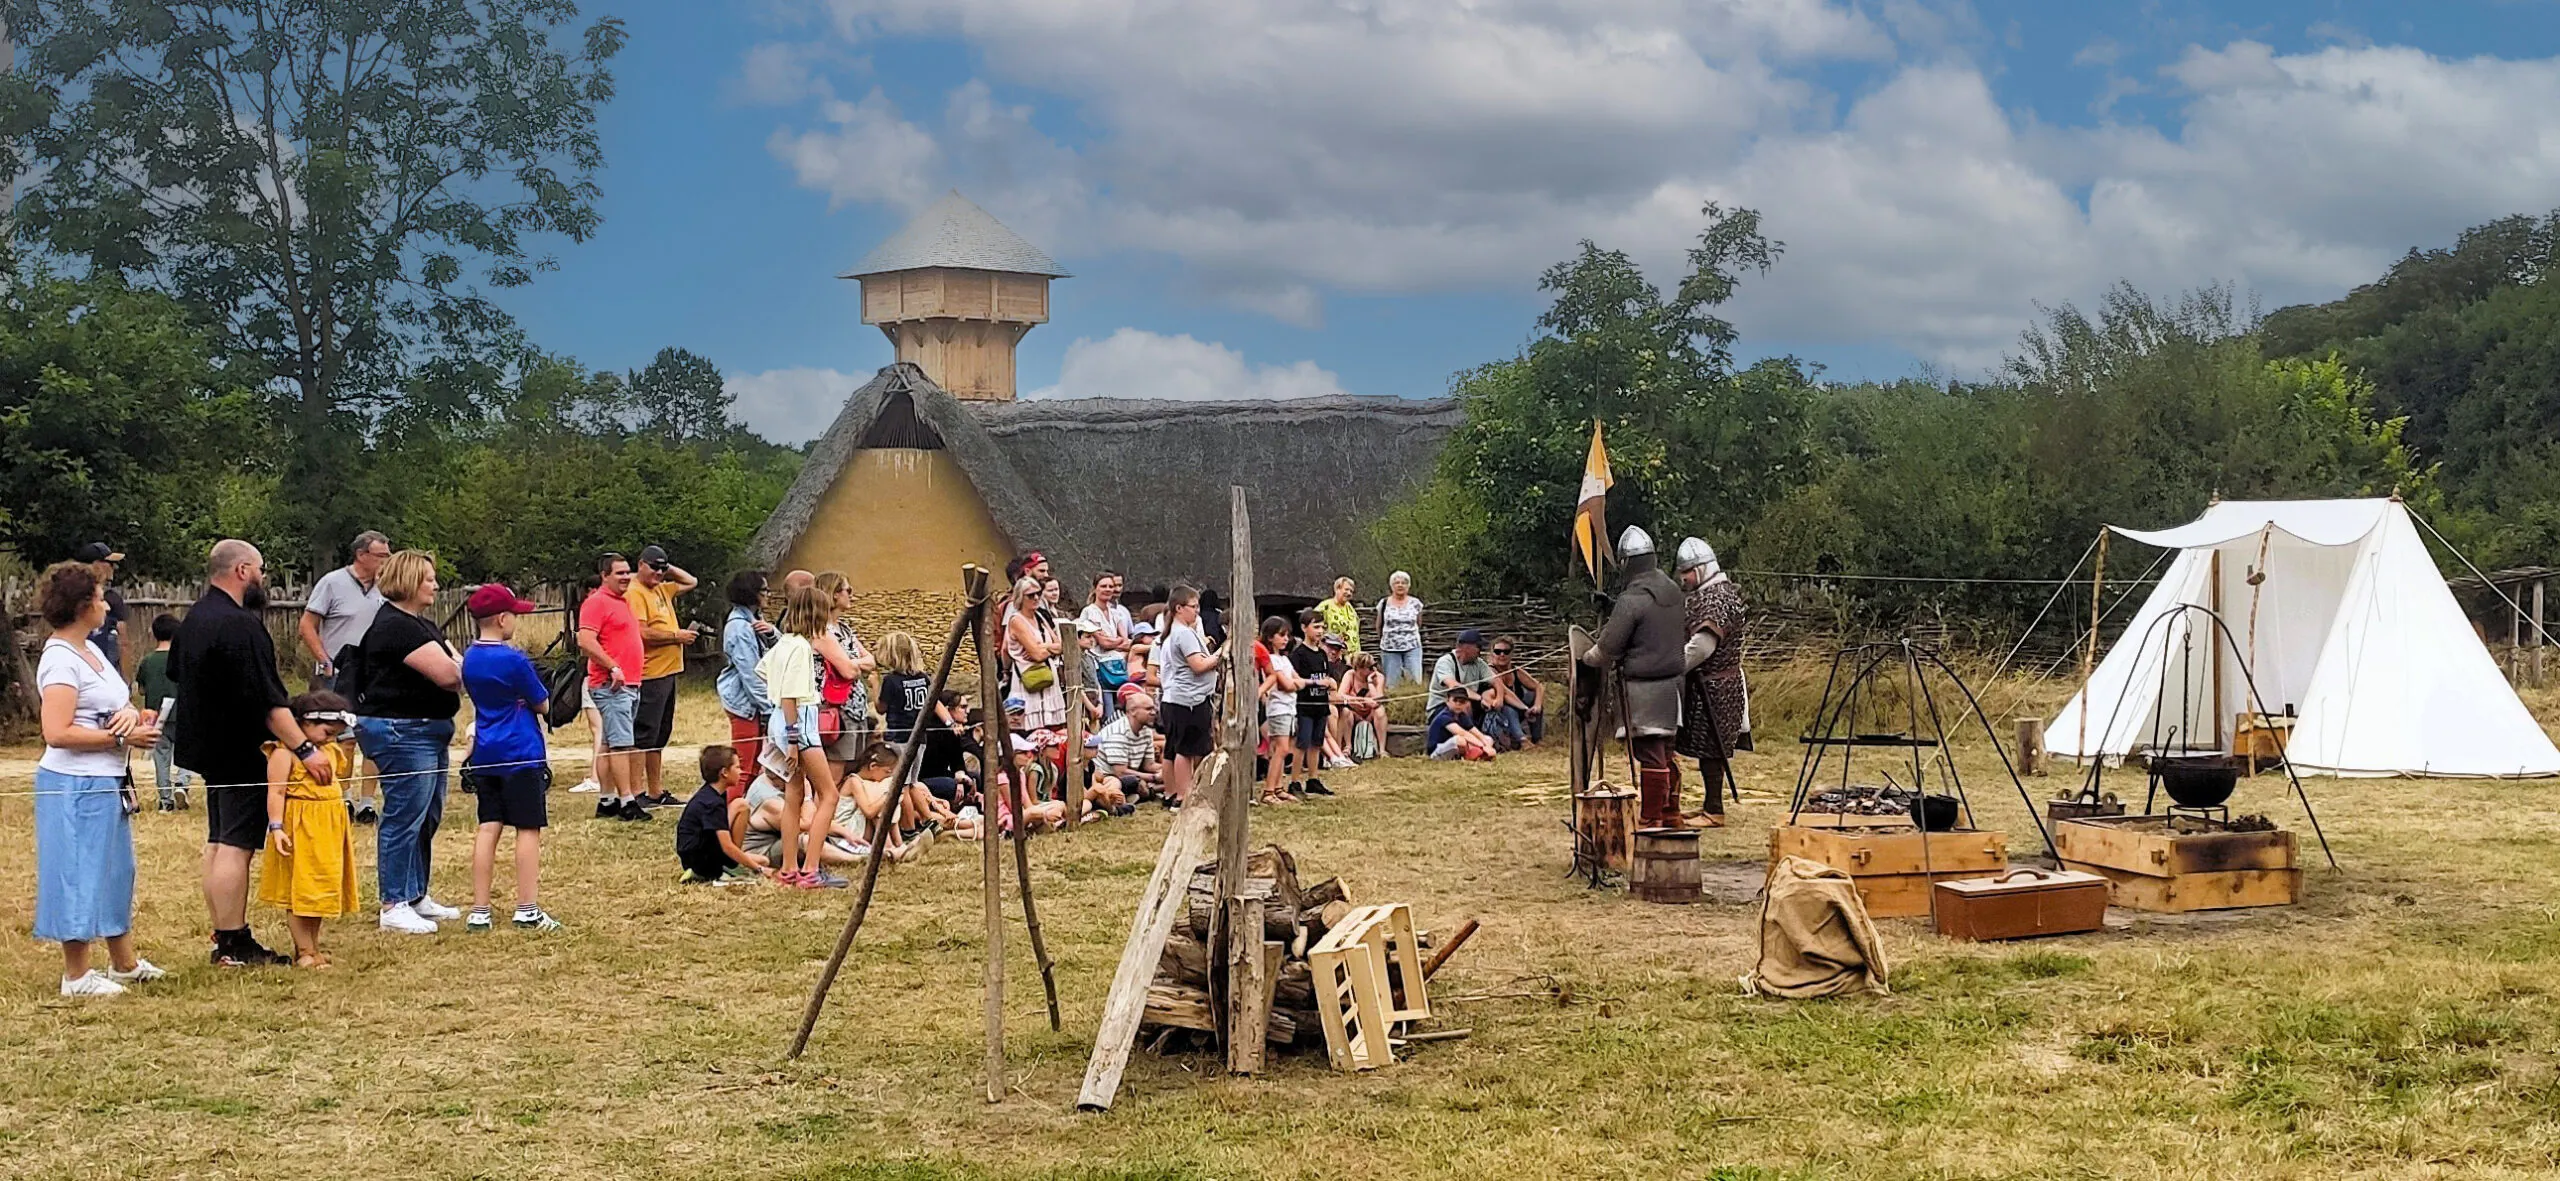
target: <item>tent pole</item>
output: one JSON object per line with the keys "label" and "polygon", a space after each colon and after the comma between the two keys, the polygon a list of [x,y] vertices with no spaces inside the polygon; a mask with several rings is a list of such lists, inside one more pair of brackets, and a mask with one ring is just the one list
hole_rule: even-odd
{"label": "tent pole", "polygon": [[2258,614],[2264,584],[2268,576],[2267,560],[2273,527],[2272,523],[2262,528],[2260,549],[2257,562],[2251,574],[2251,600],[2248,627],[2248,647],[2242,658],[2244,675],[2254,679],[2254,663],[2258,651],[2256,643]]}
{"label": "tent pole", "polygon": [[[2209,648],[2211,670],[2212,748],[2222,750],[2229,750],[2223,739],[2225,693],[2222,651],[2220,646],[2212,644]],[[2216,548],[2209,560],[2210,607],[2219,618],[2224,608],[2221,550]]]}
{"label": "tent pole", "polygon": [[2079,730],[2076,749],[2083,760],[2091,757],[2086,739],[2087,717],[2093,702],[2089,695],[2101,619],[2100,612],[2109,534],[2107,527],[2102,525],[2095,544],[2096,556],[2093,571],[2090,624],[2082,659],[2082,701],[2078,716]]}

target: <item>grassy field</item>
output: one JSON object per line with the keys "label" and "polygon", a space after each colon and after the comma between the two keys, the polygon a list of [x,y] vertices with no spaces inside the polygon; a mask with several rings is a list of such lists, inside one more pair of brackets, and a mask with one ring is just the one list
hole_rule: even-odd
{"label": "grassy field", "polygon": [[[15,1177],[496,1177],[1079,1178],[1588,1177],[1841,1178],[2546,1177],[2560,1169],[2560,909],[2560,813],[2541,784],[2312,780],[2342,871],[2312,870],[2304,906],[2017,945],[1951,945],[1906,920],[1882,924],[1894,964],[1891,997],[1796,1005],[1741,998],[1755,916],[1745,905],[1654,908],[1567,879],[1560,761],[1536,756],[1476,768],[1392,762],[1339,777],[1339,802],[1255,811],[1255,838],[1287,844],[1311,876],[1343,874],[1360,900],[1409,900],[1426,926],[1479,916],[1485,928],[1434,984],[1450,1025],[1475,1031],[1371,1076],[1342,1077],[1301,1056],[1252,1081],[1219,1078],[1204,1059],[1136,1057],[1110,1116],[1078,1116],[1071,1105],[1117,948],[1166,823],[1160,812],[1033,844],[1036,886],[1065,1001],[1065,1031],[1049,1032],[1020,927],[1008,938],[1011,1098],[992,1108],[981,1099],[977,856],[963,845],[894,871],[806,1058],[780,1061],[800,1005],[849,903],[848,895],[676,885],[669,814],[646,826],[586,820],[586,797],[556,796],[545,900],[572,929],[554,937],[379,934],[368,916],[333,925],[334,973],[217,972],[204,965],[194,871],[201,815],[142,816],[142,949],[177,974],[143,995],[74,1005],[54,997],[55,951],[30,940],[28,763],[21,747],[0,768],[0,847],[16,851],[0,881],[0,1174]],[[1746,758],[1736,827],[1708,837],[1710,857],[1755,858],[1795,769],[1792,747]],[[1976,803],[2022,855],[2037,846],[2020,802],[1977,753],[1963,756]],[[459,899],[470,803],[458,795],[438,852],[438,895]],[[2244,785],[2240,803],[2309,834],[2272,777]]]}

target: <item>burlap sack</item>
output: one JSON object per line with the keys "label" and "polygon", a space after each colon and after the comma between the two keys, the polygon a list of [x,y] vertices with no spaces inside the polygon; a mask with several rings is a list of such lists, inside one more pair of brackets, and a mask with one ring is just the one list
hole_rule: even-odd
{"label": "burlap sack", "polygon": [[1804,857],[1787,857],[1771,875],[1762,923],[1760,961],[1741,982],[1748,993],[1778,998],[1806,999],[1851,995],[1861,992],[1888,993],[1883,948],[1850,875]]}

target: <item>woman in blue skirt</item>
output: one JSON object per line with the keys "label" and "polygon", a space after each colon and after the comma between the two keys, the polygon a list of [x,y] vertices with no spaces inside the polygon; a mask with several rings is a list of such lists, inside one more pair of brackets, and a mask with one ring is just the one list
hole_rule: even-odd
{"label": "woman in blue skirt", "polygon": [[[131,747],[151,748],[160,738],[157,718],[134,708],[122,674],[87,637],[104,623],[109,609],[102,585],[89,565],[63,561],[45,571],[39,587],[39,611],[49,630],[37,671],[45,752],[38,764],[34,807],[37,879],[33,935],[61,943],[64,963],[60,992],[65,998],[121,995],[129,984],[159,979],[166,973],[136,955],[130,938],[136,862],[130,820],[135,804],[126,758]],[[103,940],[110,960],[104,972],[92,966],[90,944]]]}

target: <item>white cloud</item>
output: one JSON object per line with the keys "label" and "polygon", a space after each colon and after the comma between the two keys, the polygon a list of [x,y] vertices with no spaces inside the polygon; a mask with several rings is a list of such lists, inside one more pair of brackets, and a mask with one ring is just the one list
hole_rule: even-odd
{"label": "white cloud", "polygon": [[1336,375],[1305,359],[1286,365],[1250,365],[1240,352],[1217,342],[1200,341],[1186,334],[1168,336],[1125,326],[1101,341],[1080,337],[1069,345],[1063,360],[1058,384],[1025,393],[1027,399],[1090,397],[1156,398],[1194,400],[1249,400],[1345,395]]}
{"label": "white cloud", "polygon": [[[915,122],[880,97],[814,100],[772,142],[803,183],[846,201],[910,207],[955,184],[1060,256],[1141,252],[1171,259],[1188,289],[1298,325],[1320,324],[1326,295],[1522,289],[1584,236],[1628,251],[1669,280],[1709,198],[1756,207],[1790,250],[1770,279],[1748,284],[1734,312],[1747,332],[1795,343],[1893,343],[1938,363],[1968,367],[1998,356],[2040,303],[2087,299],[2120,277],[2160,292],[2230,280],[2276,304],[2329,296],[2374,276],[2402,251],[2496,216],[2547,209],[2560,193],[2560,142],[2546,128],[2560,101],[2560,60],[2443,59],[2409,48],[2338,44],[2290,56],[2249,41],[2193,47],[2157,75],[2127,76],[2122,49],[2102,40],[2082,48],[2096,125],[2056,127],[2004,107],[1966,50],[1988,36],[1963,0],[1854,4],[1838,0],[1474,0],[1247,0],[1132,10],[1124,0],[826,0],[845,48],[911,35],[967,40],[981,71]],[[2118,123],[2116,104],[2135,93],[2176,104],[2163,127]],[[1053,97],[1075,122],[1071,144],[1023,99]],[[1825,89],[1846,65],[1866,75],[1845,104]],[[787,62],[750,66],[788,82]]]}
{"label": "white cloud", "polygon": [[730,375],[723,385],[732,400],[732,418],[772,442],[795,445],[817,438],[833,422],[847,397],[869,378],[823,368],[785,368],[754,374]]}

